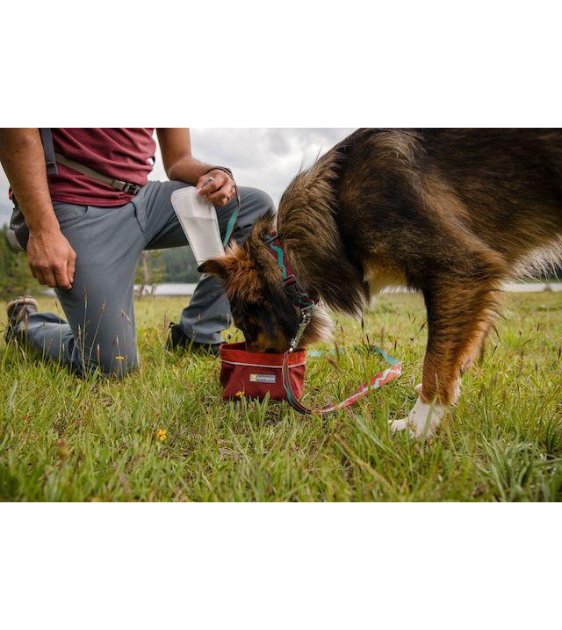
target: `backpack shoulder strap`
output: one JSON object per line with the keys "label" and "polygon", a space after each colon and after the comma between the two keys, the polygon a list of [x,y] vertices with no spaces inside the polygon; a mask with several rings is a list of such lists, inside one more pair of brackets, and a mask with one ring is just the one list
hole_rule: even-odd
{"label": "backpack shoulder strap", "polygon": [[103,183],[117,190],[135,196],[139,191],[141,186],[136,184],[119,180],[98,172],[87,166],[70,159],[59,153],[55,152],[51,128],[40,128],[39,131],[44,150],[45,159],[48,176],[58,175],[57,163],[62,164],[65,166]]}
{"label": "backpack shoulder strap", "polygon": [[54,147],[51,129],[49,128],[39,128],[40,135],[43,146],[47,171],[47,175],[57,175],[58,172]]}

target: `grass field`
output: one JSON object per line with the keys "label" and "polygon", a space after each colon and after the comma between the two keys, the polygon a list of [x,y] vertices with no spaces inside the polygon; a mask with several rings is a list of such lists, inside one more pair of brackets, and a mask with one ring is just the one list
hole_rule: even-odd
{"label": "grass field", "polygon": [[[342,412],[328,419],[301,417],[284,404],[262,402],[221,403],[217,359],[171,354],[163,350],[167,321],[176,318],[184,301],[180,298],[144,298],[136,303],[142,370],[121,382],[97,378],[77,380],[55,365],[39,364],[14,347],[0,346],[0,500],[35,501],[191,500],[198,501],[520,501],[561,501],[562,493],[562,294],[506,295],[505,319],[499,322],[499,336],[490,340],[485,360],[464,377],[462,398],[435,438],[425,445],[413,442],[405,435],[390,436],[387,419],[404,416],[415,401],[413,386],[419,381],[425,341],[424,309],[419,295],[383,295],[364,319],[370,339],[404,361],[404,376],[355,406],[352,414]],[[309,359],[306,401],[319,403],[341,397],[382,367],[378,358],[351,350],[336,358]],[[360,324],[349,320],[338,320],[337,342],[346,348],[363,340]],[[40,306],[53,311],[55,301],[46,298]]]}

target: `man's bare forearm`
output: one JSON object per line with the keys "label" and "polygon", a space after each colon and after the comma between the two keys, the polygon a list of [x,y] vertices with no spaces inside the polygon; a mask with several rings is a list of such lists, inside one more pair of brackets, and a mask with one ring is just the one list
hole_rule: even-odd
{"label": "man's bare forearm", "polygon": [[213,167],[190,156],[185,156],[180,159],[169,166],[167,174],[170,180],[181,181],[194,185],[196,185],[200,178],[209,171]]}
{"label": "man's bare forearm", "polygon": [[74,280],[76,254],[60,229],[49,193],[43,149],[38,129],[0,129],[0,159],[29,229],[29,238],[27,246],[27,259],[33,274],[42,285],[70,289]]}
{"label": "man's bare forearm", "polygon": [[191,151],[191,141],[189,129],[181,128],[162,128],[157,131],[166,173],[171,180],[182,181],[198,187],[199,195],[219,207],[223,207],[231,200],[235,193],[235,184],[232,176],[223,170],[215,168],[194,158]]}
{"label": "man's bare forearm", "polygon": [[43,149],[38,129],[0,129],[0,159],[18,203],[26,220],[30,233],[39,232],[58,231],[59,228],[49,193]]}
{"label": "man's bare forearm", "polygon": [[189,129],[183,128],[157,128],[158,141],[160,145],[164,167],[167,175],[170,180],[181,181],[194,185],[196,185],[202,175],[208,171],[210,166],[203,163],[193,157],[191,150],[191,139]]}

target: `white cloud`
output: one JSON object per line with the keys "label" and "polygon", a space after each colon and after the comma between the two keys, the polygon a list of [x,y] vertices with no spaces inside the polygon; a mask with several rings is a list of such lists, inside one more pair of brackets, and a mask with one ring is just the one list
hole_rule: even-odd
{"label": "white cloud", "polygon": [[[192,142],[193,155],[202,161],[231,167],[239,184],[257,187],[267,191],[277,204],[283,191],[302,165],[309,165],[319,155],[349,134],[353,130],[348,128],[289,128],[227,129],[195,128],[191,130]],[[0,167],[0,224],[9,218],[11,206],[7,196],[8,184],[5,174]],[[157,159],[157,163],[150,179],[166,179],[161,159]]]}

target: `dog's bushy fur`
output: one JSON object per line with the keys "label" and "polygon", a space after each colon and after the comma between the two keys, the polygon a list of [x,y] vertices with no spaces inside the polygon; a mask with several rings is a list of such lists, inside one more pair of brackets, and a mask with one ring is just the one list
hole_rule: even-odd
{"label": "dog's bushy fur", "polygon": [[[473,360],[492,325],[498,308],[497,295],[503,281],[526,270],[556,264],[562,260],[562,130],[455,129],[360,129],[330,150],[309,169],[298,174],[282,196],[278,214],[278,229],[287,255],[302,286],[336,311],[357,315],[372,295],[385,286],[399,283],[423,292],[428,314],[428,345],[424,364],[422,399],[447,404],[455,401],[460,373]],[[250,327],[248,335],[257,350],[283,350],[298,326],[298,313],[282,290],[278,268],[262,239],[273,227],[272,215],[260,220],[244,246],[231,248],[226,258],[206,262],[202,269],[219,275],[225,282],[235,321],[242,329]],[[325,335],[325,316],[320,312],[304,340],[305,346]]]}

